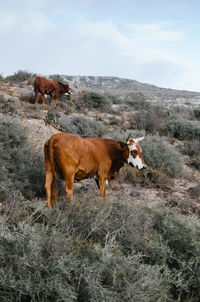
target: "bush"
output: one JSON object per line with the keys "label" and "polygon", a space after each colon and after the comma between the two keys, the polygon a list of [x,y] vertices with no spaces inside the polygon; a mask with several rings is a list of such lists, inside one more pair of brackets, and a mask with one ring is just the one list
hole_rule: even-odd
{"label": "bush", "polygon": [[[27,129],[22,127],[17,119],[8,117],[3,117],[0,121],[0,156],[1,168],[2,172],[0,175],[0,184],[6,190],[3,190],[3,194],[9,199],[9,192],[21,192],[25,197],[30,198],[37,196],[42,194],[43,190],[41,184],[44,183],[44,175],[42,171],[36,166],[31,162],[30,150],[27,143]],[[8,194],[4,194],[7,190]]]}
{"label": "bush", "polygon": [[198,122],[196,121],[191,121],[179,116],[179,117],[169,120],[164,126],[162,132],[165,135],[170,135],[180,140],[185,140],[185,139],[189,140],[198,139],[200,138],[200,126]]}
{"label": "bush", "polygon": [[8,76],[4,79],[6,82],[18,83],[26,81],[31,81],[32,83],[33,78],[37,77],[36,76],[36,74],[31,73],[27,71],[24,71],[20,70],[16,72],[15,71],[14,75]]}
{"label": "bush", "polygon": [[200,108],[196,108],[196,110],[195,108],[193,112],[195,117],[197,120],[200,120]]}
{"label": "bush", "polygon": [[94,109],[105,112],[110,111],[111,109],[112,102],[111,101],[109,98],[110,97],[105,96],[105,95],[94,92],[84,92],[82,96],[82,100],[84,108],[90,109],[88,110]]}
{"label": "bush", "polygon": [[184,143],[181,147],[181,149],[180,147],[182,153],[186,155],[191,156],[191,157],[196,155],[200,155],[200,141],[198,140],[191,140],[193,141],[185,142]]}
{"label": "bush", "polygon": [[18,104],[16,104],[17,101],[10,99],[6,99],[2,96],[4,95],[0,95],[0,112],[4,114],[14,115],[18,112],[17,111]]}
{"label": "bush", "polygon": [[190,165],[194,167],[198,170],[200,170],[200,155],[193,157],[189,162]]}
{"label": "bush", "polygon": [[65,132],[69,132],[74,134],[77,135],[88,137],[101,137],[104,133],[103,127],[101,123],[93,119],[84,117],[85,116],[78,116],[70,118],[63,116],[61,116],[61,118],[59,120],[60,129]]}
{"label": "bush", "polygon": [[26,93],[20,93],[19,98],[20,101],[27,103],[34,104],[35,102],[35,95],[31,92],[27,90]]}
{"label": "bush", "polygon": [[[111,198],[106,203],[91,195],[87,195],[83,197],[80,193],[73,205],[63,208],[62,204],[52,211],[39,205],[38,212],[35,208],[38,202],[28,206],[26,202],[22,202],[23,208],[29,208],[29,213],[19,222],[19,216],[15,222],[15,227],[11,227],[4,217],[0,216],[1,235],[0,246],[0,257],[1,261],[0,274],[0,300],[4,302],[11,301],[80,301],[84,302],[95,301],[128,301],[148,302],[161,301],[172,301],[193,302],[198,301],[200,291],[199,282],[200,258],[199,251],[200,221],[193,216],[183,216],[174,209],[163,208],[151,209],[143,204],[134,204],[124,196]],[[37,217],[32,214],[36,213]]]}
{"label": "bush", "polygon": [[160,132],[163,126],[164,121],[168,118],[169,114],[169,112],[163,107],[154,105],[149,108],[149,110],[143,110],[139,111],[135,114],[131,123],[131,127],[136,129],[140,130],[144,129],[147,133],[151,133],[154,134]]}
{"label": "bush", "polygon": [[143,151],[142,153],[145,161],[147,165],[153,168],[159,169],[167,173],[167,175],[174,177],[175,176],[182,172],[182,165],[180,155],[173,147],[167,144],[163,138],[156,135],[154,136],[147,136],[141,143],[141,144]]}
{"label": "bush", "polygon": [[110,138],[116,140],[122,140],[120,141],[126,142],[126,141],[128,137],[135,138],[142,137],[146,135],[146,132],[143,130],[133,130],[121,131],[121,127],[119,130],[115,130],[107,133],[105,137],[108,138]]}
{"label": "bush", "polygon": [[148,102],[146,97],[140,92],[133,92],[126,95],[125,96],[123,103],[135,110],[139,110],[143,109],[148,110],[150,107],[150,103]]}

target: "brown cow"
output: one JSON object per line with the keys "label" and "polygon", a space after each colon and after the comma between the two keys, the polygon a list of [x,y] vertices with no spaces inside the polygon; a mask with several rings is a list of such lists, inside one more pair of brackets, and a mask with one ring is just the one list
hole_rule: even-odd
{"label": "brown cow", "polygon": [[72,94],[72,91],[68,84],[64,84],[60,82],[56,81],[52,81],[42,77],[36,77],[34,81],[35,101],[36,105],[38,103],[39,97],[39,92],[41,95],[41,97],[43,105],[45,104],[45,94],[51,96],[52,100],[57,100],[63,96],[65,94],[67,95]]}
{"label": "brown cow", "polygon": [[106,182],[115,179],[121,167],[126,163],[130,164],[130,165],[139,169],[146,168],[146,165],[142,156],[140,146],[136,143],[144,138],[144,137],[136,139],[129,139],[126,143],[110,139],[98,138],[82,138],[66,133],[59,133],[52,136],[46,143],[44,148],[45,160],[45,172],[46,178],[45,187],[48,206],[50,207],[56,204],[58,192],[55,175],[55,171],[60,178],[65,180],[65,190],[70,203],[73,195],[73,191],[74,179],[79,180],[93,176],[97,176],[100,192],[100,196],[105,198]]}

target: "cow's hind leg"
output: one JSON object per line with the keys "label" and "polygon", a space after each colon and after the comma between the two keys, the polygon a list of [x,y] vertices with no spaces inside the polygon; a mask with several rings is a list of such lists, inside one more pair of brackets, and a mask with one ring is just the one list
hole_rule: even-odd
{"label": "cow's hind leg", "polygon": [[51,206],[51,187],[53,179],[53,175],[50,171],[46,171],[46,175],[45,186],[46,196],[49,209]]}
{"label": "cow's hind leg", "polygon": [[56,182],[55,175],[53,172],[53,169],[52,164],[50,159],[49,150],[49,142],[50,141],[46,142],[44,149],[45,159],[45,187],[46,195],[48,206],[49,208],[54,205],[55,205],[57,200],[58,194],[58,190]]}
{"label": "cow's hind leg", "polygon": [[37,106],[39,98],[39,93],[37,88],[35,88],[35,103]]}
{"label": "cow's hind leg", "polygon": [[65,178],[65,191],[68,198],[69,203],[71,204],[72,202],[73,196],[74,180],[74,173],[72,174],[67,174],[67,176]]}

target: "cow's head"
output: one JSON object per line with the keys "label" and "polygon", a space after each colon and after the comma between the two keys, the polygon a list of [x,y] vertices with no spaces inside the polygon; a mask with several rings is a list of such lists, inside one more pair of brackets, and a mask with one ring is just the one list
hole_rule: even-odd
{"label": "cow's head", "polygon": [[70,88],[68,84],[63,85],[65,86],[65,95],[69,95],[73,94],[73,92],[71,88]]}
{"label": "cow's head", "polygon": [[147,166],[145,163],[144,159],[142,155],[142,151],[141,147],[137,144],[138,142],[144,139],[144,137],[134,139],[132,138],[127,139],[126,143],[128,147],[129,153],[127,160],[127,163],[132,166],[135,167],[140,170],[140,169],[147,168]]}

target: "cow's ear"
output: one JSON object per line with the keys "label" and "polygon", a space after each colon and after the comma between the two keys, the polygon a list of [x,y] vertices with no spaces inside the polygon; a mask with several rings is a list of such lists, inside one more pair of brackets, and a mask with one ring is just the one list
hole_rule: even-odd
{"label": "cow's ear", "polygon": [[120,149],[123,151],[127,150],[128,148],[127,144],[121,141],[117,141],[117,142],[120,146]]}

